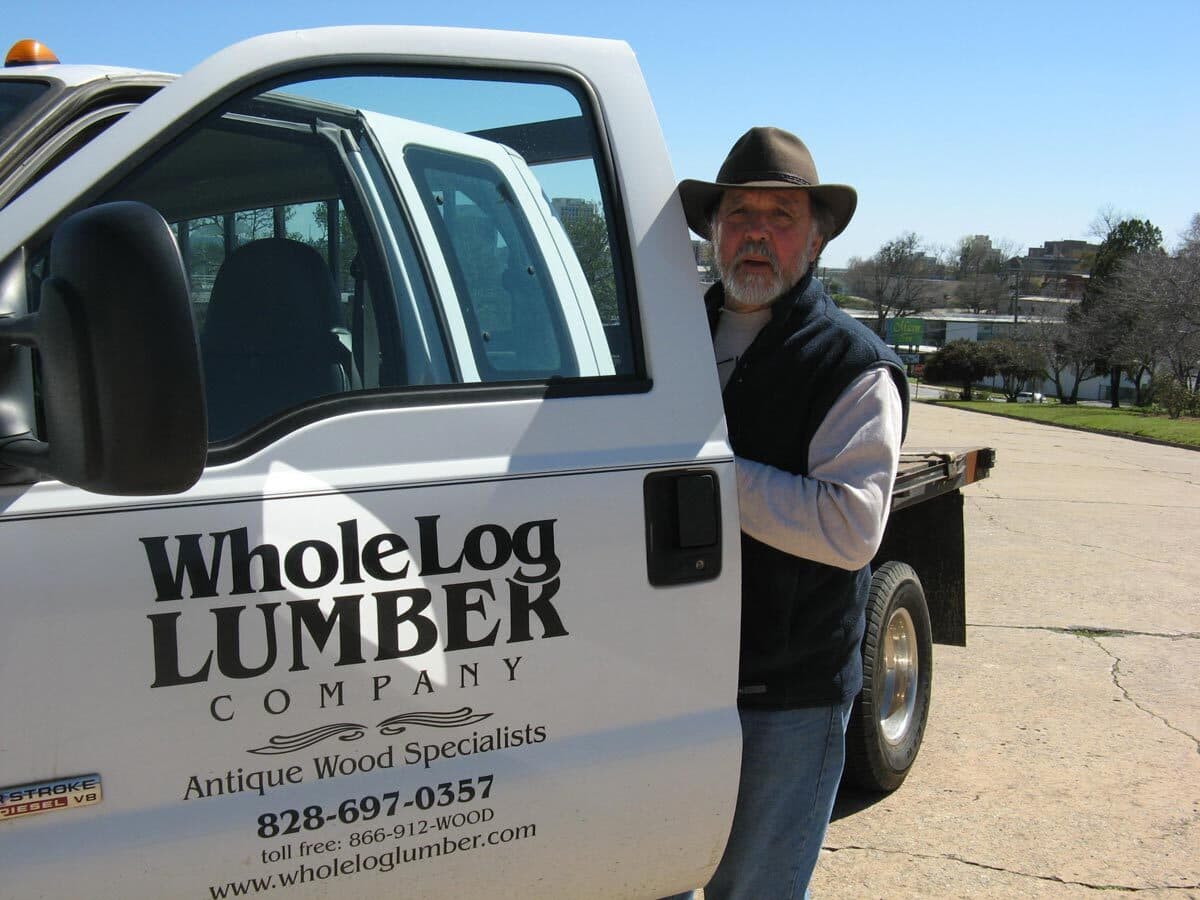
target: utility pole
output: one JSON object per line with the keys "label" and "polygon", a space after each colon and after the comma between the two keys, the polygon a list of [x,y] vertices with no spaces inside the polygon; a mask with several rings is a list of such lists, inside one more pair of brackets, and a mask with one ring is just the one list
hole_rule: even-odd
{"label": "utility pole", "polygon": [[1012,301],[1013,321],[1014,325],[1019,323],[1019,291],[1022,267],[1018,258],[1014,257],[1009,261],[1009,267],[1013,275]]}

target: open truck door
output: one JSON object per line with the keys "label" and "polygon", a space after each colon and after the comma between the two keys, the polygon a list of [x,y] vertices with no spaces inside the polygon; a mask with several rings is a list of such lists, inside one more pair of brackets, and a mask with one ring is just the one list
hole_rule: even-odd
{"label": "open truck door", "polygon": [[[19,896],[221,896],[282,889],[300,896],[655,896],[702,884],[721,855],[736,795],[739,747],[736,707],[739,559],[733,467],[692,264],[658,125],[632,53],[617,42],[372,26],[266,36],[227,49],[146,101],[0,211],[0,299],[9,349],[2,362],[0,532],[5,628],[0,638],[0,871]],[[169,328],[131,304],[176,304]]]}

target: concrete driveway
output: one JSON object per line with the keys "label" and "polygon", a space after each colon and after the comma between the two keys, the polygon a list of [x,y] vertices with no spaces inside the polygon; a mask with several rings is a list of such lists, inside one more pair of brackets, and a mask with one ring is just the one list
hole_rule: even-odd
{"label": "concrete driveway", "polygon": [[966,489],[968,647],[935,647],[933,707],[922,751],[905,785],[887,798],[842,796],[811,888],[817,898],[972,897],[1200,897],[1200,552],[1200,453],[924,405],[915,405],[907,447],[994,446],[999,460],[991,478]]}

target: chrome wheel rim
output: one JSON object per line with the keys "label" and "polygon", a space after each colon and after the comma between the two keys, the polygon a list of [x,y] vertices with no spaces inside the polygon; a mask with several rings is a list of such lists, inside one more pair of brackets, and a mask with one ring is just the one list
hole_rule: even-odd
{"label": "chrome wheel rim", "polygon": [[889,617],[882,640],[882,659],[884,671],[883,688],[878,709],[880,732],[887,743],[894,746],[900,744],[908,734],[913,718],[916,705],[919,664],[916,630],[909,612],[903,608],[896,608]]}

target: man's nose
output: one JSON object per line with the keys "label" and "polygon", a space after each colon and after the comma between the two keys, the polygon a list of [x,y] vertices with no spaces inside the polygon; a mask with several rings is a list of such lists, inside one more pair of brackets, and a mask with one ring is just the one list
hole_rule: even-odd
{"label": "man's nose", "polygon": [[767,238],[771,233],[771,229],[769,223],[769,219],[766,213],[752,213],[747,216],[745,231],[748,237],[756,237]]}

